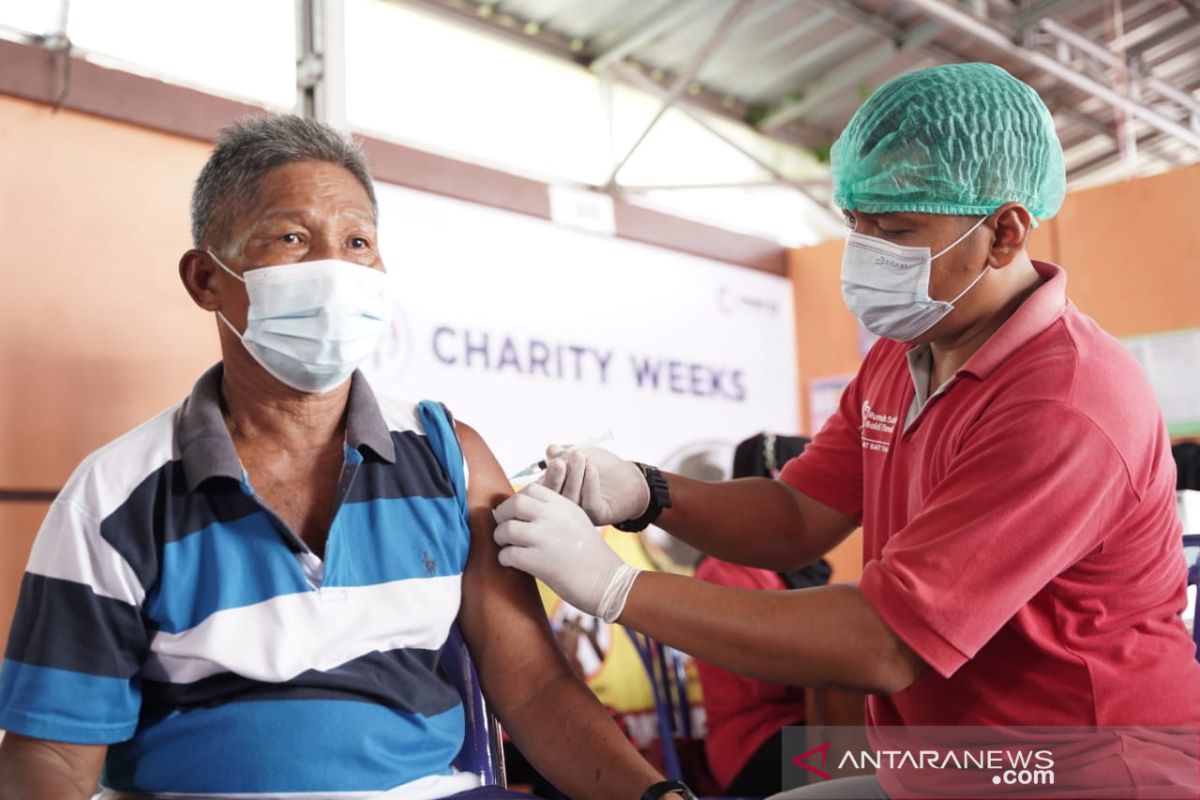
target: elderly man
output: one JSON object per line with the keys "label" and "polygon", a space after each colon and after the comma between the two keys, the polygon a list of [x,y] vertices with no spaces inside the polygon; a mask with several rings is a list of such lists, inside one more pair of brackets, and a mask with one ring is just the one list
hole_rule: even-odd
{"label": "elderly man", "polygon": [[515,741],[541,771],[576,798],[681,797],[637,753],[557,652],[531,578],[498,565],[491,509],[509,493],[508,483],[481,437],[436,404],[377,399],[357,369],[387,324],[384,267],[377,244],[375,195],[358,147],[324,125],[287,115],[246,120],[224,132],[196,184],[192,206],[193,247],[179,260],[180,277],[196,305],[216,318],[223,360],[200,378],[189,398],[85,459],[53,504],[32,551],[0,680],[0,799],[90,797],[102,768],[104,797],[367,798],[511,797],[450,766],[464,740],[461,700],[439,668],[439,653],[457,620],[489,700]]}
{"label": "elderly man", "polygon": [[[877,750],[899,738],[911,753],[921,745],[913,726],[1100,726],[1087,747],[1060,730],[1042,741],[1058,741],[1055,789],[1080,797],[1197,796],[1200,671],[1180,614],[1186,603],[1184,564],[1167,435],[1150,386],[1129,353],[1066,299],[1063,269],[1030,259],[1025,248],[1035,219],[1054,216],[1064,196],[1064,164],[1051,117],[1034,90],[992,64],[959,64],[917,71],[884,85],[859,109],[831,151],[835,194],[852,230],[842,263],[842,291],[851,310],[879,336],[833,417],[802,455],[787,464],[777,482],[759,478],[707,485],[622,460],[602,450],[560,452],[540,485],[504,503],[497,511],[502,562],[534,573],[575,605],[649,634],[711,663],[768,681],[871,691],[866,712]],[[590,525],[616,522],[631,530],[654,522],[717,558],[779,570],[814,561],[862,524],[865,563],[860,584],[787,592],[738,591],[666,574],[638,573],[605,549]],[[849,778],[803,789],[796,797],[985,796],[1006,776],[982,771],[932,769],[921,775],[881,769],[878,778]],[[1115,730],[1114,726],[1175,726],[1181,738]],[[999,735],[1000,747],[1024,741]]]}

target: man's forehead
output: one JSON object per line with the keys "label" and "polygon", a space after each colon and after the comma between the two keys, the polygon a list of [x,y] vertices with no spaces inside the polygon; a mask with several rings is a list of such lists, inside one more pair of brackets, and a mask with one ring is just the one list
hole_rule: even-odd
{"label": "man's forehead", "polygon": [[370,205],[370,194],[356,176],[344,167],[329,162],[306,160],[279,165],[269,170],[257,179],[254,190],[258,205],[264,208],[278,206],[301,208],[323,202],[334,202],[340,204],[360,203]]}
{"label": "man's forehead", "polygon": [[343,217],[355,218],[374,223],[374,216],[369,208],[361,208],[356,204],[351,205],[347,204],[332,210],[314,207],[283,207],[267,209],[256,215],[254,222],[258,224],[279,220],[289,220],[304,221],[316,218]]}

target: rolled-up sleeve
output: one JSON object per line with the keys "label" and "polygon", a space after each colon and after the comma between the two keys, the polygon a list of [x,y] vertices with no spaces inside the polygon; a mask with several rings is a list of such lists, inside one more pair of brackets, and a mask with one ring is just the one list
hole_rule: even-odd
{"label": "rolled-up sleeve", "polygon": [[856,520],[861,520],[863,509],[863,467],[860,429],[861,417],[860,378],[856,377],[844,390],[839,402],[839,407],[800,455],[787,462],[778,478],[798,491]]}

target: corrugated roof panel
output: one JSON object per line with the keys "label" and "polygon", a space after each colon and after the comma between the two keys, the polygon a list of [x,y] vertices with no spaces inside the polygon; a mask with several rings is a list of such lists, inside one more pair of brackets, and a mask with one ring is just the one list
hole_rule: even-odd
{"label": "corrugated roof panel", "polygon": [[[1104,158],[1119,158],[1115,116],[1109,104],[1010,54],[1004,54],[948,24],[905,50],[895,43],[915,31],[929,32],[929,18],[912,4],[880,0],[750,0],[746,9],[695,76],[706,96],[727,97],[730,105],[759,109],[752,122],[793,100],[812,96],[799,117],[766,132],[786,141],[804,140],[814,144],[841,129],[869,91],[897,75],[923,66],[955,60],[982,60],[999,64],[1038,88],[1052,110],[1072,165],[1107,170]],[[1054,36],[1041,27],[1043,19],[1061,23],[1119,56],[1133,54],[1157,77],[1200,100],[1200,11],[1194,4],[1164,0],[1133,0],[1118,4],[1081,0],[1019,4],[996,0],[986,3],[987,25],[1052,57],[1065,51],[1054,47]],[[588,61],[622,44],[632,45],[624,57],[649,69],[665,86],[693,63],[734,0],[505,0],[490,5],[520,20],[532,20],[562,36],[583,40],[585,48],[569,57]],[[1187,163],[1200,160],[1200,147],[1177,141],[1146,123],[1134,126],[1145,145],[1144,169],[1159,169],[1162,161]],[[1191,123],[1183,109],[1145,86],[1141,95],[1158,111],[1185,126]],[[1109,84],[1112,67],[1098,67],[1075,50],[1068,65],[1094,80]],[[452,0],[408,0],[421,5],[449,6]],[[483,5],[482,0],[453,0],[458,7]],[[973,9],[978,6],[943,0],[947,7]]]}

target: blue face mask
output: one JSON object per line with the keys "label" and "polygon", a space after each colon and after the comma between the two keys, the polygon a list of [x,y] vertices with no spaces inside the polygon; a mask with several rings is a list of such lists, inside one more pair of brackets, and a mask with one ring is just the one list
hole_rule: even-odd
{"label": "blue face mask", "polygon": [[248,353],[273,377],[299,391],[312,393],[328,391],[342,384],[373,351],[390,321],[386,274],[380,270],[338,260],[320,260],[251,269],[240,277],[209,252],[220,267],[246,285],[249,303],[245,333],[239,333],[221,311],[217,315],[237,335]]}
{"label": "blue face mask", "polygon": [[955,241],[934,256],[928,247],[906,247],[878,238],[852,232],[848,238],[842,262],[841,275],[843,297],[847,306],[862,322],[867,329],[880,336],[903,342],[910,342],[923,335],[954,309],[954,305],[987,273],[988,266],[961,292],[950,301],[933,300],[928,293],[932,261],[949,251],[969,236],[986,220],[985,215]]}

